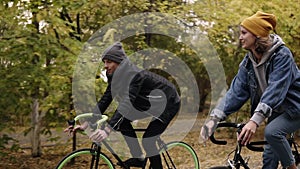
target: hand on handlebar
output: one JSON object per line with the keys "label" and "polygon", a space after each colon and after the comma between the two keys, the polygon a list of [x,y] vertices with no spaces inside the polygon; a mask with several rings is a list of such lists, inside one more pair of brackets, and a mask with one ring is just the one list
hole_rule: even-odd
{"label": "hand on handlebar", "polygon": [[95,130],[92,134],[91,134],[89,138],[93,141],[96,142],[100,142],[107,138],[108,136],[108,132],[105,132],[107,131],[100,129]]}
{"label": "hand on handlebar", "polygon": [[249,121],[242,129],[242,130],[238,137],[238,140],[241,141],[242,146],[243,145],[247,145],[250,141],[252,137],[255,133],[257,128],[257,124],[253,121]]}
{"label": "hand on handlebar", "polygon": [[78,130],[82,130],[82,131],[86,129],[88,126],[88,122],[84,122],[84,123],[80,125],[76,125],[75,128],[73,125],[69,125],[64,131],[64,132],[68,133],[69,136],[74,134],[74,132]]}
{"label": "hand on handlebar", "polygon": [[205,123],[202,127],[200,132],[200,136],[199,141],[205,143],[209,138],[215,130],[217,126],[218,122],[222,119],[220,119],[216,117],[211,117],[208,121],[207,119]]}

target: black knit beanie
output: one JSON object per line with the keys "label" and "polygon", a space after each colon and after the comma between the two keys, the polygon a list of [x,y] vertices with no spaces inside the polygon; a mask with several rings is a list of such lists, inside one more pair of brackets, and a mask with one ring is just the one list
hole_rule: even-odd
{"label": "black knit beanie", "polygon": [[119,42],[117,42],[107,48],[104,52],[102,56],[102,62],[104,59],[108,59],[117,63],[123,62],[122,61],[125,57],[126,59],[126,55],[124,51],[121,43]]}

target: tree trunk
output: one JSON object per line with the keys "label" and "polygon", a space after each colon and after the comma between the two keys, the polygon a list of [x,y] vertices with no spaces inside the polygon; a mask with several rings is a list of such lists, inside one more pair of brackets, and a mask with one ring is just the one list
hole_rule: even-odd
{"label": "tree trunk", "polygon": [[39,112],[39,103],[38,99],[35,98],[33,101],[32,111],[31,118],[32,123],[31,129],[32,127],[31,136],[32,153],[32,157],[40,157],[42,155],[41,148],[40,131],[41,126],[40,119],[41,121],[41,116]]}

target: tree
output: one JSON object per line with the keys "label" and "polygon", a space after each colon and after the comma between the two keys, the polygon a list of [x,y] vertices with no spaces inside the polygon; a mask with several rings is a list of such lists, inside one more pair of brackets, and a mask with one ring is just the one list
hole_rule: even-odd
{"label": "tree", "polygon": [[1,82],[3,96],[7,96],[7,100],[3,98],[3,104],[1,104],[1,111],[7,112],[7,119],[21,121],[22,124],[26,125],[27,121],[31,121],[31,125],[25,133],[31,132],[32,144],[32,156],[41,156],[40,134],[51,134],[50,129],[56,126],[59,121],[64,120],[68,112],[72,110],[72,100],[71,87],[73,68],[75,64],[75,60],[82,46],[82,42],[87,40],[91,35],[106,23],[123,15],[136,8],[136,5],[141,5],[141,9],[146,7],[143,3],[114,2],[102,1],[73,1],[64,2],[60,1],[47,1],[41,0],[32,2],[22,1],[14,1],[16,2],[5,1],[1,3],[1,7],[7,15],[3,15],[1,34],[1,41],[0,45],[3,46],[1,54],[1,67],[4,69],[1,72],[5,80]]}
{"label": "tree", "polygon": [[[26,132],[35,131],[33,135],[33,156],[41,156],[41,151],[39,134],[51,134],[51,128],[55,127],[66,119],[73,107],[72,86],[74,67],[76,59],[84,45],[100,28],[117,19],[130,14],[146,12],[157,12],[168,13],[183,20],[181,25],[185,25],[185,29],[198,28],[206,35],[217,51],[225,69],[228,84],[230,83],[237,70],[239,64],[245,53],[240,47],[238,41],[239,28],[238,26],[242,19],[253,14],[258,10],[275,13],[278,18],[278,27],[277,31],[294,53],[296,61],[300,64],[299,56],[300,52],[298,48],[300,44],[299,30],[300,26],[298,10],[299,6],[298,0],[291,0],[284,3],[278,0],[272,2],[256,0],[251,1],[239,0],[213,0],[189,2],[180,0],[176,1],[159,0],[161,1],[145,0],[130,1],[88,0],[55,1],[49,0],[25,1],[19,0],[13,1],[5,0],[0,3],[0,8],[2,12],[0,23],[0,65],[1,71],[0,92],[1,92],[0,105],[1,116],[0,131],[13,124],[26,126],[31,123]],[[211,86],[205,65],[205,60],[199,60],[196,53],[187,46],[169,37],[150,34],[138,34],[123,40],[128,53],[130,54],[149,47],[166,49],[180,57],[189,67],[195,76],[199,88],[200,102],[200,112],[211,93]],[[96,97],[100,97],[106,85],[101,79],[97,79]],[[165,72],[155,70],[165,76],[170,76]],[[3,123],[3,121],[13,121],[14,123]],[[158,25],[164,23],[158,21]],[[10,139],[3,135],[4,139]],[[121,34],[120,30],[116,31]]]}
{"label": "tree", "polygon": [[[59,121],[55,119],[61,110],[69,111],[71,101],[69,96],[71,87],[70,82],[72,70],[72,66],[77,52],[80,48],[81,44],[75,37],[69,34],[76,33],[76,30],[70,29],[70,25],[67,25],[60,17],[58,8],[53,6],[45,1],[37,1],[29,3],[24,1],[17,2],[2,3],[7,13],[14,11],[13,15],[7,14],[12,17],[5,24],[10,25],[10,29],[2,29],[3,32],[1,45],[5,46],[4,51],[1,56],[4,78],[5,76],[4,90],[12,91],[11,93],[5,91],[4,94],[9,94],[8,99],[5,104],[8,104],[8,107],[3,108],[2,111],[9,110],[7,114],[18,114],[18,116],[11,116],[18,120],[31,114],[31,126],[28,131],[31,131],[32,149],[32,156],[41,156],[40,134],[44,132],[49,134],[49,129],[53,121]],[[16,104],[12,104],[10,100],[14,100]],[[45,119],[45,117],[53,117],[50,119]],[[42,123],[48,120],[48,123]],[[24,119],[29,121],[29,118]]]}

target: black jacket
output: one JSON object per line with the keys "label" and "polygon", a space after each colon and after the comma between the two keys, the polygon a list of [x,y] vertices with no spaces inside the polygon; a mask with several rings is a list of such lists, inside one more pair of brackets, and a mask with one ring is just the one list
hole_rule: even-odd
{"label": "black jacket", "polygon": [[119,123],[124,117],[130,120],[134,120],[143,118],[151,116],[165,123],[169,123],[171,119],[175,116],[179,109],[180,105],[180,98],[176,90],[175,86],[166,79],[156,74],[146,70],[142,70],[133,64],[128,60],[128,59],[124,59],[120,64],[114,73],[112,77],[108,77],[108,86],[104,94],[97,104],[100,112],[105,112],[105,111],[114,98],[118,102],[118,106],[113,116],[109,122],[109,124],[112,128],[117,129]]}

